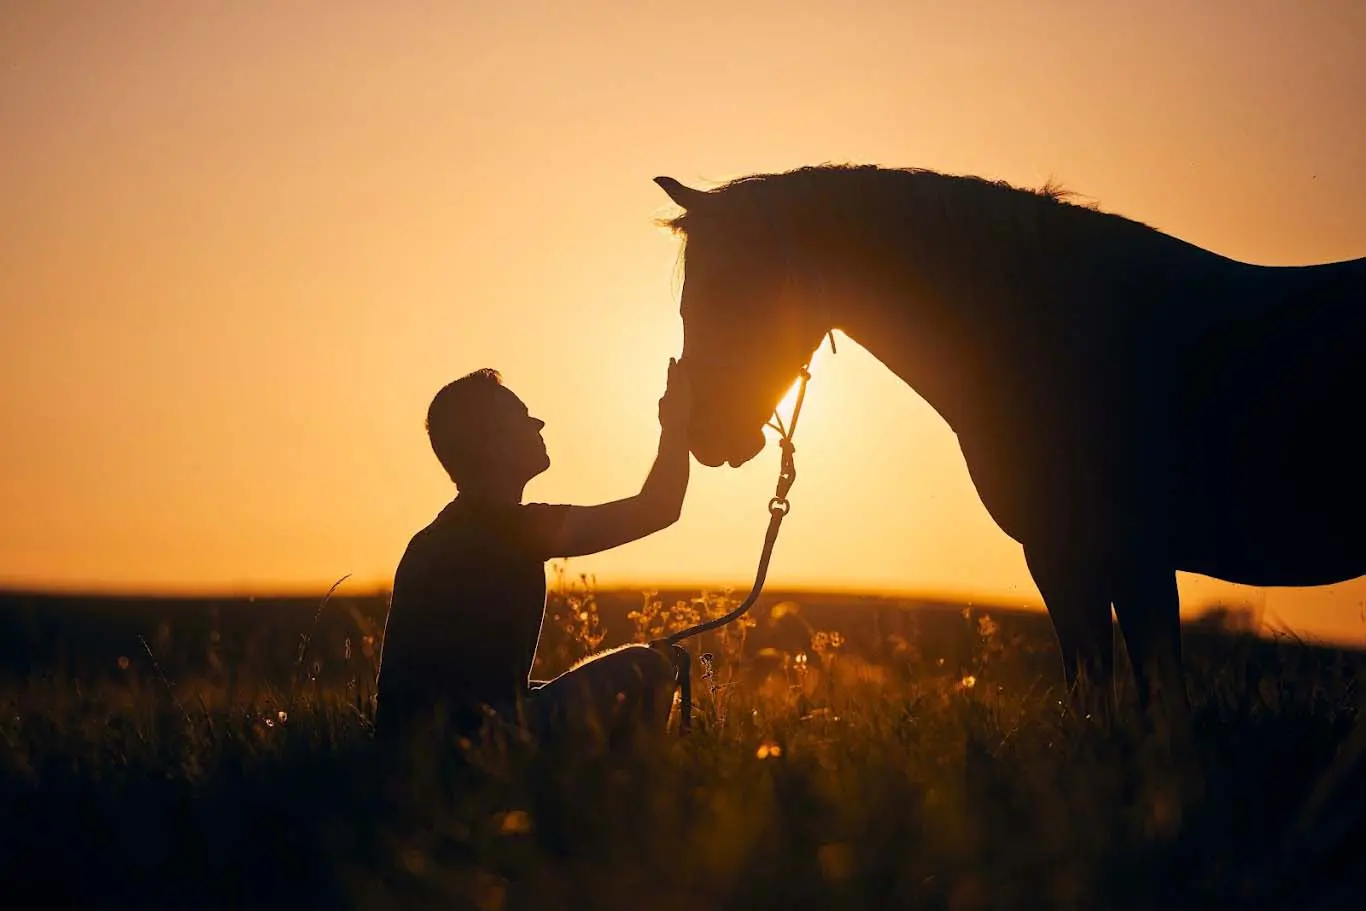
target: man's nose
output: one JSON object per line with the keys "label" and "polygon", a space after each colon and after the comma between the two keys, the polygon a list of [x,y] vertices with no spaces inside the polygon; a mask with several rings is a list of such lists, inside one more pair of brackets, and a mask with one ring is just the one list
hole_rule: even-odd
{"label": "man's nose", "polygon": [[533,425],[538,432],[546,426],[544,421],[540,419],[536,418],[532,418]]}

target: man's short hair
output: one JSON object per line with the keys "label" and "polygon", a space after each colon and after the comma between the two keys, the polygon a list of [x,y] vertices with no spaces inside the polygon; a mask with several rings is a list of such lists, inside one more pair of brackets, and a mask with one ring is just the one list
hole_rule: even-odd
{"label": "man's short hair", "polygon": [[433,451],[452,480],[458,484],[461,476],[467,475],[475,449],[471,442],[487,432],[493,390],[502,385],[501,374],[493,368],[483,368],[472,372],[448,384],[438,391],[429,405],[426,421],[426,428]]}

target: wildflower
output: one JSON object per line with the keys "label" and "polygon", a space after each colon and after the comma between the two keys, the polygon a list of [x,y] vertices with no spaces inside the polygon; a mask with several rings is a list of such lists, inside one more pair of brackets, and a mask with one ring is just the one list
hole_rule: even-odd
{"label": "wildflower", "polygon": [[853,859],[853,851],[850,845],[844,842],[822,844],[817,851],[817,861],[822,877],[828,882],[838,882],[848,879],[852,873]]}
{"label": "wildflower", "polygon": [[501,815],[498,828],[500,835],[524,834],[530,832],[532,827],[530,814],[522,810],[512,810]]}
{"label": "wildflower", "polygon": [[119,670],[126,671],[130,665],[130,661],[128,657],[122,655],[118,657],[116,664]]}
{"label": "wildflower", "polygon": [[282,710],[277,713],[278,722],[283,725],[288,719],[288,712]]}
{"label": "wildflower", "polygon": [[1150,800],[1149,817],[1146,821],[1145,827],[1148,835],[1163,838],[1169,837],[1174,834],[1180,822],[1182,809],[1179,803],[1169,794],[1159,794]]}
{"label": "wildflower", "polygon": [[410,873],[414,875],[421,875],[426,869],[426,857],[420,849],[410,847],[401,850],[399,860],[403,867]]}
{"label": "wildflower", "polygon": [[761,760],[769,758],[776,758],[782,756],[782,747],[777,743],[773,741],[766,741],[760,744],[756,752],[756,756]]}
{"label": "wildflower", "polygon": [[973,675],[969,674],[964,676],[960,682],[959,688],[963,690],[968,690],[974,688],[978,679]]}
{"label": "wildflower", "polygon": [[478,871],[475,875],[472,898],[475,906],[481,911],[504,911],[507,903],[507,891],[504,882],[500,879],[483,871]]}

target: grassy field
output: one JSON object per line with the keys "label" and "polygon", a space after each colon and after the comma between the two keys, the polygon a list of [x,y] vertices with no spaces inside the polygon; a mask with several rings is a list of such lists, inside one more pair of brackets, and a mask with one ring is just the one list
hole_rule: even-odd
{"label": "grassy field", "polygon": [[[1260,898],[1277,907],[1358,907],[1351,878],[1365,841],[1360,780],[1339,786],[1301,840],[1291,840],[1296,819],[1353,726],[1366,656],[1237,630],[1236,615],[1190,628],[1186,636],[1198,734],[1193,752],[1174,751],[1136,720],[1077,716],[1064,704],[1055,649],[1045,617],[998,609],[770,593],[746,622],[689,647],[715,656],[694,678],[695,732],[636,750],[546,749],[497,735],[476,743],[447,739],[397,760],[374,755],[367,738],[383,597],[246,602],[117,601],[16,595],[0,600],[0,666],[8,670],[0,700],[0,866],[8,907],[456,908],[501,909],[1232,907]],[[638,639],[726,608],[730,597],[597,593],[582,581],[563,579],[553,599],[538,673],[549,676],[590,649]]]}

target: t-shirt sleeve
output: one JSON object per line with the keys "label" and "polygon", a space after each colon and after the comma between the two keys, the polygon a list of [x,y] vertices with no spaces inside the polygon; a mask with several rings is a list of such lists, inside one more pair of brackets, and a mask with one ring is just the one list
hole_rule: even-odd
{"label": "t-shirt sleeve", "polygon": [[570,506],[566,504],[529,503],[522,506],[519,513],[520,535],[522,541],[529,551],[544,561],[556,556],[553,552]]}

